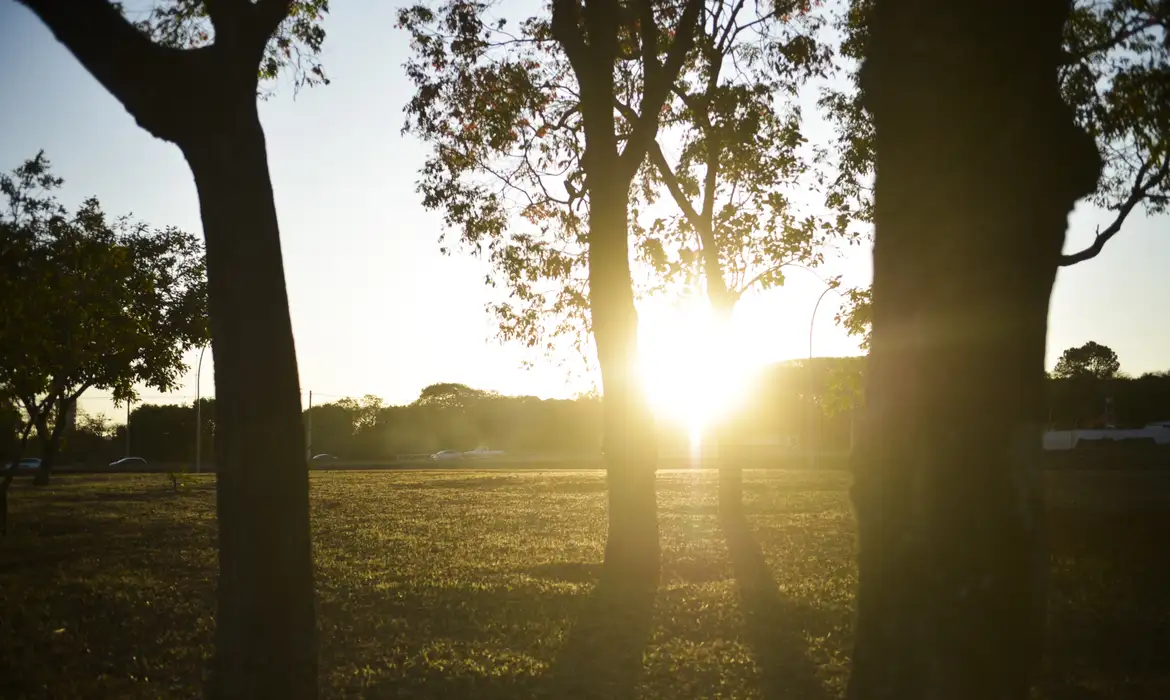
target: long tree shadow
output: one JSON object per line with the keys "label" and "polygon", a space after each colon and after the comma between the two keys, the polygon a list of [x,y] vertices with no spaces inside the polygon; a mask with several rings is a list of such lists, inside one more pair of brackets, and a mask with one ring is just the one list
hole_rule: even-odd
{"label": "long tree shadow", "polygon": [[546,677],[547,684],[544,696],[552,698],[589,698],[620,700],[635,697],[637,684],[643,672],[643,656],[650,639],[652,616],[657,591],[655,587],[631,585],[616,581],[603,575],[592,590],[579,617]]}
{"label": "long tree shadow", "polygon": [[766,700],[819,700],[830,696],[816,674],[816,668],[807,655],[808,646],[804,631],[816,625],[817,617],[812,609],[787,599],[781,592],[752,533],[746,517],[742,513],[720,517],[726,539],[734,576],[738,585],[740,603],[745,623],[745,634],[761,669],[762,697]]}

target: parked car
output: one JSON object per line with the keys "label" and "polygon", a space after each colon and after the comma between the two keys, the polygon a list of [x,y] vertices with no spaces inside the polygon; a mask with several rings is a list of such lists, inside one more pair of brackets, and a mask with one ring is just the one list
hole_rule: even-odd
{"label": "parked car", "polygon": [[485,447],[481,446],[470,451],[462,453],[464,457],[480,459],[499,457],[503,456],[505,453],[501,450],[491,450]]}
{"label": "parked car", "polygon": [[[18,461],[15,468],[15,471],[20,472],[29,472],[36,471],[41,465],[42,460],[38,458],[25,458]],[[5,470],[12,467],[12,463],[5,464]]]}
{"label": "parked car", "polygon": [[463,455],[460,451],[454,450],[445,450],[438,452],[431,455],[431,459],[438,461],[456,460],[461,459]]}
{"label": "parked car", "polygon": [[128,469],[146,468],[147,462],[144,458],[138,457],[125,457],[110,463],[108,466],[111,468]]}

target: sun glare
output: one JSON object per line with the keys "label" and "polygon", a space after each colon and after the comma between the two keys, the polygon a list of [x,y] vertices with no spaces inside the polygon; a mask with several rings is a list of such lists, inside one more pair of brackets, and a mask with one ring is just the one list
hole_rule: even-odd
{"label": "sun glare", "polygon": [[691,307],[670,309],[642,316],[639,333],[641,374],[648,397],[658,418],[687,430],[691,437],[692,449],[697,449],[703,433],[715,422],[732,412],[747,395],[756,363],[746,352],[750,344],[742,337],[733,321],[720,321],[708,308]]}

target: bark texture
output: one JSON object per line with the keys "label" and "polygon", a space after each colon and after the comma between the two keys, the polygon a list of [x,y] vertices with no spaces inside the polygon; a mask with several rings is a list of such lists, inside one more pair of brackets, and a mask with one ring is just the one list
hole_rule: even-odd
{"label": "bark texture", "polygon": [[278,229],[264,140],[254,100],[225,105],[223,130],[196,146],[183,149],[196,181],[206,237],[213,354],[216,361],[217,431],[215,440],[220,571],[217,612],[215,677],[211,688],[216,698],[303,698],[316,696],[316,638],[309,516],[308,482],[296,360],[286,294]]}
{"label": "bark texture", "polygon": [[638,586],[658,586],[660,557],[655,484],[657,455],[654,425],[637,371],[638,323],[631,280],[628,221],[629,177],[625,177],[618,151],[612,104],[613,87],[612,68],[606,70],[603,63],[582,82],[583,112],[586,122],[586,183],[590,197],[589,224],[589,274],[591,323],[602,376],[604,403],[604,447],[608,486],[609,529],[605,553],[605,574],[613,580]]}
{"label": "bark texture", "polygon": [[851,700],[1001,700],[1027,698],[1042,651],[1048,561],[1044,546],[1044,510],[1038,475],[1042,428],[1045,341],[1049,299],[1073,202],[1094,190],[1101,163],[1092,140],[1077,128],[1058,91],[1057,68],[1069,0],[1039,0],[1024,11],[1010,1],[877,0],[861,85],[876,127],[876,163],[873,330],[867,386],[867,411],[854,455],[853,499],[858,522],[860,578],[856,643],[848,695]]}

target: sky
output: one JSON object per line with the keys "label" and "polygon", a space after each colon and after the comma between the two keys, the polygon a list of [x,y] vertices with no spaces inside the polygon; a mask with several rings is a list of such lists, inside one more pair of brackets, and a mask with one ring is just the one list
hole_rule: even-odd
{"label": "sky", "polygon": [[[412,88],[401,67],[410,51],[405,33],[394,29],[396,2],[338,2],[327,17],[323,61],[333,84],[293,94],[287,85],[261,106],[282,240],[289,297],[305,404],[310,390],[315,404],[345,396],[378,395],[389,403],[408,403],[429,383],[449,381],[511,393],[563,398],[589,387],[569,382],[564,368],[546,360],[525,368],[530,352],[493,341],[493,324],[486,312],[485,264],[465,255],[444,256],[440,252],[441,215],[424,210],[414,184],[427,147],[399,130]],[[150,137],[22,5],[0,0],[0,167],[7,172],[43,148],[65,183],[60,199],[69,207],[94,194],[110,214],[130,213],[152,224],[201,232],[194,182],[177,147]],[[1115,349],[1127,373],[1170,369],[1170,329],[1163,306],[1170,293],[1170,217],[1149,217],[1136,211],[1097,259],[1060,271],[1053,296],[1048,337],[1049,368],[1064,349],[1093,339]],[[796,270],[782,289],[746,298],[737,310],[756,350],[754,362],[808,357],[811,323],[814,355],[858,355],[857,343],[833,323],[840,300],[831,292],[816,306],[825,285],[814,274]],[[821,275],[841,274],[847,286],[869,284],[869,247],[858,246],[831,257]],[[1110,216],[1083,204],[1071,215],[1067,251],[1083,248]],[[198,350],[189,354],[190,371],[171,395],[143,388],[143,400],[158,403],[190,402],[196,395]],[[101,391],[90,391],[80,404],[83,411],[121,416]],[[210,351],[203,360],[199,392],[214,395],[214,369]],[[809,136],[813,141],[828,138],[824,125],[815,125]]]}

